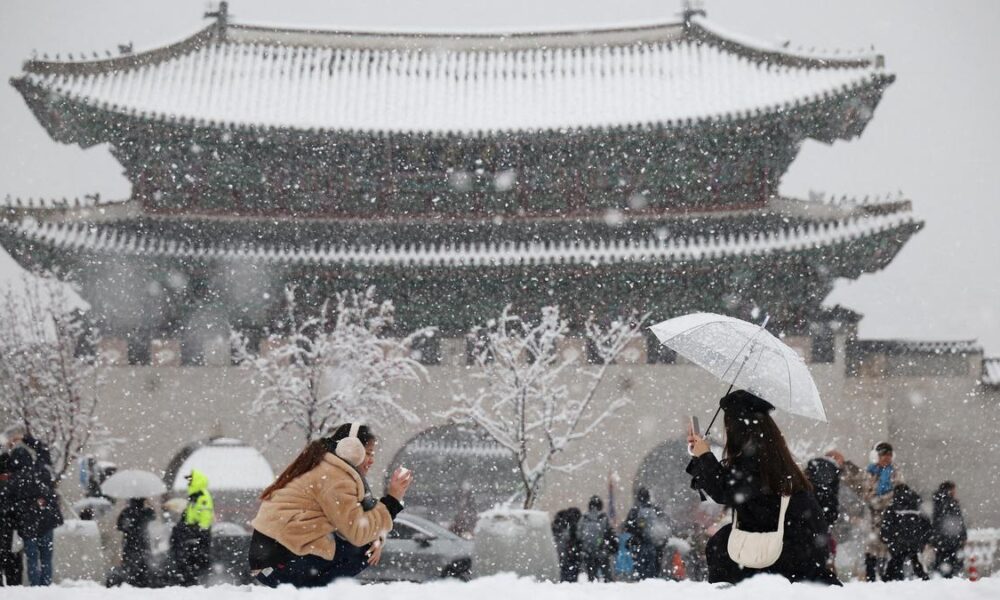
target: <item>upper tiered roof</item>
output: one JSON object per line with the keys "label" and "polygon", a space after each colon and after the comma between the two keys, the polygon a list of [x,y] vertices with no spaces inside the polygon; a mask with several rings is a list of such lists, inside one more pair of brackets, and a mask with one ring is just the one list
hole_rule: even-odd
{"label": "upper tiered roof", "polygon": [[[224,19],[175,44],[121,57],[79,62],[33,60],[26,63],[22,75],[12,80],[36,110],[62,100],[102,110],[150,119],[210,126],[240,126],[308,130],[481,134],[485,133],[636,126],[666,126],[773,114],[838,98],[862,98],[847,119],[866,123],[885,85],[892,81],[878,55],[815,57],[755,43],[722,32],[697,15],[682,22],[606,29],[504,34],[451,34],[314,31],[230,24]],[[842,137],[858,134],[857,124],[845,125]]]}

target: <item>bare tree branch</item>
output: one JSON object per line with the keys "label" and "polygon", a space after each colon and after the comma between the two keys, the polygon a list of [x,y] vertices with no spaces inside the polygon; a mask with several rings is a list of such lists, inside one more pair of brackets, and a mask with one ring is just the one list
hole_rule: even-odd
{"label": "bare tree branch", "polygon": [[559,457],[574,442],[592,434],[628,402],[627,398],[618,398],[600,406],[595,402],[598,389],[604,382],[608,367],[632,341],[638,338],[646,316],[615,321],[603,328],[590,320],[584,330],[584,340],[593,351],[598,365],[584,365],[585,355],[564,351],[563,346],[568,337],[569,324],[559,316],[558,307],[544,307],[537,323],[533,324],[513,315],[508,305],[497,320],[471,332],[472,356],[477,370],[472,376],[479,386],[475,393],[455,392],[455,406],[439,415],[457,423],[468,423],[478,425],[498,444],[509,450],[517,461],[522,487],[520,495],[524,508],[531,508],[540,491],[545,474],[550,470],[571,472],[584,466],[588,461],[558,462]]}
{"label": "bare tree branch", "polygon": [[416,414],[399,403],[389,385],[399,381],[417,381],[426,376],[426,368],[411,356],[413,341],[419,336],[434,336],[433,328],[420,329],[401,339],[384,337],[394,324],[394,307],[390,301],[377,302],[374,288],[337,294],[334,299],[335,310],[331,310],[331,301],[325,301],[315,316],[301,318],[296,288],[288,287],[285,291],[286,336],[274,334],[267,338],[268,351],[264,353],[250,349],[248,339],[237,331],[231,337],[237,364],[254,371],[262,389],[252,404],[252,413],[281,419],[272,430],[271,437],[291,427],[300,430],[307,442],[328,434],[330,428],[337,423],[354,420],[372,422],[388,418],[400,418],[410,422],[420,420]]}

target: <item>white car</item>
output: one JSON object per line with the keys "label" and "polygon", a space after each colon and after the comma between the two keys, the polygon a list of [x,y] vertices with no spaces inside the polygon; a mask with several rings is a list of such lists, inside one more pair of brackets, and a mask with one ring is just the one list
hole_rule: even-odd
{"label": "white car", "polygon": [[454,534],[438,524],[418,516],[401,512],[394,521],[394,527],[388,538],[379,564],[363,571],[359,577],[362,581],[408,581],[419,582],[450,577],[466,580],[470,578],[472,547],[473,543]]}

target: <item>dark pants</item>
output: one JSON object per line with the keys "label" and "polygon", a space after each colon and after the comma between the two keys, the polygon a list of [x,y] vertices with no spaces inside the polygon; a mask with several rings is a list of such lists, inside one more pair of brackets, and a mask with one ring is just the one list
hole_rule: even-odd
{"label": "dark pants", "polygon": [[735,584],[757,571],[742,568],[730,558],[728,550],[728,542],[731,531],[731,525],[726,525],[717,532],[707,541],[705,554],[708,570],[708,582],[713,583],[726,582]]}
{"label": "dark pants", "polygon": [[884,581],[895,581],[904,579],[904,565],[908,560],[912,565],[913,571],[915,575],[924,580],[930,579],[919,561],[919,557],[915,554],[892,554],[888,562],[884,576]]}
{"label": "dark pants", "polygon": [[589,581],[613,581],[609,554],[599,553],[594,555],[583,554],[582,558]]}
{"label": "dark pants", "polygon": [[935,553],[935,557],[932,569],[946,578],[951,578],[961,574],[964,568],[964,561],[958,556],[959,548],[953,549],[938,549]]}
{"label": "dark pants", "polygon": [[24,539],[24,553],[26,558],[28,579],[31,586],[51,586],[52,579],[53,530],[47,533],[32,539]]}
{"label": "dark pants", "polygon": [[578,581],[580,569],[580,560],[578,556],[570,556],[563,554],[559,556],[560,562],[560,581],[565,582],[574,582]]}
{"label": "dark pants", "polygon": [[22,585],[23,581],[22,555],[20,552],[16,553],[8,551],[0,551],[0,586],[9,586]]}
{"label": "dark pants", "polygon": [[331,561],[312,554],[294,557],[287,562],[271,568],[269,573],[260,572],[256,577],[258,582],[271,588],[286,584],[299,588],[318,587],[325,586],[337,578],[354,577],[363,571],[368,565],[365,554],[370,545],[355,547],[337,536],[335,556]]}
{"label": "dark pants", "polygon": [[13,586],[22,584],[23,571],[22,564],[22,556],[21,552],[15,553],[11,551],[13,540],[13,529],[6,526],[0,529],[0,586]]}
{"label": "dark pants", "polygon": [[870,582],[874,582],[878,580],[878,572],[880,571],[879,564],[881,561],[879,557],[873,554],[865,554],[866,581]]}
{"label": "dark pants", "polygon": [[637,579],[646,579],[655,578],[660,576],[661,554],[651,543],[640,543],[632,554],[635,565],[635,574]]}

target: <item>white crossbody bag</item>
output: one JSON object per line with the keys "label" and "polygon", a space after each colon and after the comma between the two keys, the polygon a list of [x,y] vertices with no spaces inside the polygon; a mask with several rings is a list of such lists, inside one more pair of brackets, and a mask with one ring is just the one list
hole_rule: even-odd
{"label": "white crossbody bag", "polygon": [[737,514],[734,508],[732,528],[727,547],[731,559],[743,568],[750,568],[759,569],[772,566],[778,559],[782,553],[785,516],[791,497],[782,495],[780,502],[780,507],[777,531],[771,532],[749,532],[738,529]]}

